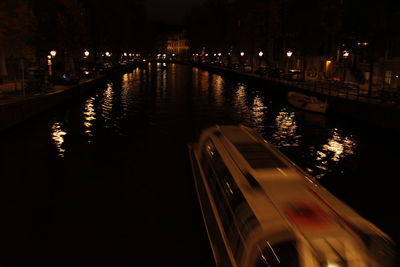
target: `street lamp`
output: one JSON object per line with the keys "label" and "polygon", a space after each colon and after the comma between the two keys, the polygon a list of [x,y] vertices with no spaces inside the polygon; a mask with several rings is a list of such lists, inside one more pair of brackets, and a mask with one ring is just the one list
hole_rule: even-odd
{"label": "street lamp", "polygon": [[50,57],[48,57],[50,65],[49,63],[49,76],[52,84],[54,84],[54,77],[53,64],[53,60],[57,53],[55,50],[51,50],[50,53]]}
{"label": "street lamp", "polygon": [[88,57],[90,53],[87,49],[85,52],[84,50],[84,56],[87,57]]}
{"label": "street lamp", "polygon": [[241,52],[240,55],[241,56],[243,57],[244,56],[244,52]]}
{"label": "street lamp", "polygon": [[260,58],[258,64],[259,68],[262,64],[262,59],[263,53],[261,50],[258,54]]}
{"label": "street lamp", "polygon": [[347,59],[349,56],[350,52],[347,50],[343,50],[343,56],[344,60],[343,65],[344,66],[343,71],[343,82],[347,81],[346,80],[347,64]]}
{"label": "street lamp", "polygon": [[291,50],[289,50],[286,52],[287,58],[288,56],[287,65],[287,72],[289,72],[290,64],[290,59],[293,53]]}

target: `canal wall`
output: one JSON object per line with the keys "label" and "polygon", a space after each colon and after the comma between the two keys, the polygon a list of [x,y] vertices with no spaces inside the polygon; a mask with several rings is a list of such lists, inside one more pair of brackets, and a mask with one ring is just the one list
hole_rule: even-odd
{"label": "canal wall", "polygon": [[222,75],[232,76],[233,75],[240,78],[259,83],[263,83],[267,85],[269,90],[273,93],[286,97],[288,91],[296,91],[317,96],[322,99],[327,98],[329,105],[327,112],[328,115],[344,117],[350,119],[355,119],[361,122],[369,124],[373,127],[378,127],[398,131],[400,132],[400,105],[398,105],[387,103],[374,103],[364,102],[337,96],[328,95],[313,91],[311,91],[296,87],[291,84],[283,83],[277,80],[264,78],[252,73],[246,73],[234,70],[227,69],[216,66],[212,66],[199,64],[190,64],[192,65],[205,70]]}
{"label": "canal wall", "polygon": [[85,81],[73,86],[66,86],[61,89],[54,90],[48,93],[35,96],[25,97],[21,97],[9,100],[5,99],[0,102],[0,131],[3,131],[11,127],[36,116],[40,114],[85,94],[94,89],[96,84],[103,84],[113,76],[118,75],[132,71],[138,65],[132,65],[128,66],[125,66],[114,69],[102,75],[90,80]]}

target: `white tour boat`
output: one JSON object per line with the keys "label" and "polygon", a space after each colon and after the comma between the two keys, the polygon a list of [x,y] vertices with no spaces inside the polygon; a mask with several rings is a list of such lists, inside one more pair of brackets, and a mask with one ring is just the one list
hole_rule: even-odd
{"label": "white tour boat", "polygon": [[329,192],[285,156],[276,148],[252,130],[244,126],[228,126],[211,127],[203,131],[198,143],[188,145],[197,193],[204,221],[215,260],[217,266],[296,267],[387,267],[393,266],[394,253],[392,240],[379,229]]}

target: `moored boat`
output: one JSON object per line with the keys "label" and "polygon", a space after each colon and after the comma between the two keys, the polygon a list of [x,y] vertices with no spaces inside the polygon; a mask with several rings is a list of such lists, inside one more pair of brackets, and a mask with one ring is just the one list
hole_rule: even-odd
{"label": "moored boat", "polygon": [[313,112],[321,113],[325,113],[328,107],[328,105],[327,100],[323,101],[314,96],[312,96],[304,94],[297,92],[291,91],[289,92],[288,93],[288,102],[294,107]]}

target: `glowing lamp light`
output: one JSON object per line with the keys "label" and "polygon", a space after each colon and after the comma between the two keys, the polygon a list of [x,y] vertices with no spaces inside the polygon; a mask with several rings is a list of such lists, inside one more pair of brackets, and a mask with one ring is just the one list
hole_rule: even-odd
{"label": "glowing lamp light", "polygon": [[257,54],[261,57],[263,56],[263,52],[261,51]]}
{"label": "glowing lamp light", "polygon": [[50,51],[50,55],[53,57],[57,56],[56,55],[56,51],[55,50],[51,50],[53,51]]}
{"label": "glowing lamp light", "polygon": [[172,56],[173,57],[176,55],[173,53]]}
{"label": "glowing lamp light", "polygon": [[53,57],[50,55],[48,55],[47,58],[50,59]]}
{"label": "glowing lamp light", "polygon": [[209,54],[207,53],[205,55],[207,58]]}
{"label": "glowing lamp light", "polygon": [[127,55],[127,53],[124,53],[125,58]]}
{"label": "glowing lamp light", "polygon": [[291,57],[293,53],[293,52],[289,50],[290,51],[286,51],[288,52],[286,53],[288,57]]}
{"label": "glowing lamp light", "polygon": [[214,53],[214,57],[215,56],[218,54]]}
{"label": "glowing lamp light", "polygon": [[242,52],[241,51],[240,56],[244,56],[244,52]]}
{"label": "glowing lamp light", "polygon": [[218,53],[218,56],[221,56],[221,53]]}
{"label": "glowing lamp light", "polygon": [[85,52],[84,50],[84,56],[88,57],[90,53],[87,49]]}
{"label": "glowing lamp light", "polygon": [[343,57],[347,58],[349,55],[350,54],[348,50],[344,50],[343,53]]}
{"label": "glowing lamp light", "polygon": [[111,56],[110,52],[107,51],[105,54],[108,58],[109,57]]}

